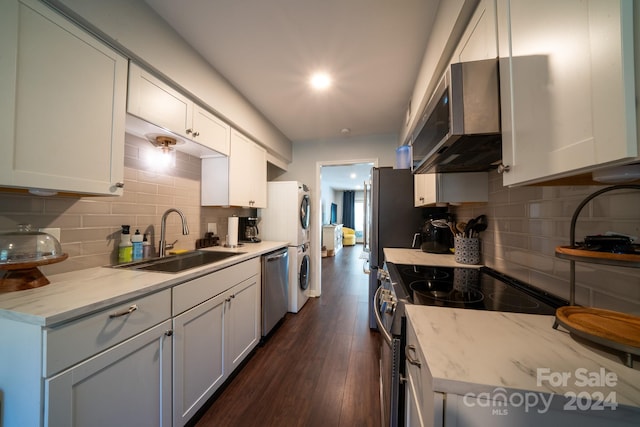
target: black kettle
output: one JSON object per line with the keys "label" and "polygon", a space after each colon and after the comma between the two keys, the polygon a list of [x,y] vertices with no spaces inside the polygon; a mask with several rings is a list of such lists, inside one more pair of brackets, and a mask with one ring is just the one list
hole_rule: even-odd
{"label": "black kettle", "polygon": [[443,214],[441,215],[432,215],[426,219],[421,230],[421,243],[420,247],[423,252],[442,254],[450,254],[450,248],[454,248],[454,237],[448,223],[452,221],[449,214]]}

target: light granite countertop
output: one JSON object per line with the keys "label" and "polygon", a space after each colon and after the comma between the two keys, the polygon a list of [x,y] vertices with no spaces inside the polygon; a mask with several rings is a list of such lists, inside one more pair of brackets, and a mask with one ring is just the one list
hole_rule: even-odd
{"label": "light granite countertop", "polygon": [[69,320],[140,296],[171,287],[189,280],[287,246],[286,242],[263,242],[257,243],[248,243],[235,248],[227,248],[220,246],[202,249],[238,253],[238,255],[224,260],[178,273],[164,273],[99,267],[48,276],[50,284],[34,289],[0,294],[0,317],[27,323],[49,326]]}
{"label": "light granite countertop", "polygon": [[[574,338],[561,328],[553,330],[554,316],[549,316],[424,306],[407,305],[406,310],[408,320],[416,332],[418,343],[423,352],[433,383],[434,391],[463,396],[468,393],[492,393],[499,387],[511,392],[515,390],[566,396],[572,393],[587,393],[595,398],[595,392],[603,392],[605,397],[613,391],[616,403],[632,408],[633,414],[640,406],[640,363],[636,362],[634,369],[626,367],[617,355],[602,351],[591,344]],[[601,385],[605,379],[609,384]],[[640,409],[637,413],[640,420]]]}
{"label": "light granite countertop", "polygon": [[476,265],[464,264],[456,262],[454,254],[436,254],[423,252],[419,249],[387,248],[384,248],[385,261],[397,264],[423,265],[449,267],[479,268],[483,265]]}

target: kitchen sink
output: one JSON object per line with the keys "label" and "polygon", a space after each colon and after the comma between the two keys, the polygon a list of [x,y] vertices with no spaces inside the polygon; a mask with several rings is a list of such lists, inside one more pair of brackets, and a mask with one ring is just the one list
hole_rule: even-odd
{"label": "kitchen sink", "polygon": [[112,268],[141,270],[172,273],[175,273],[216,262],[245,253],[246,252],[232,252],[210,251],[195,250],[184,253],[149,259],[124,264],[112,265]]}

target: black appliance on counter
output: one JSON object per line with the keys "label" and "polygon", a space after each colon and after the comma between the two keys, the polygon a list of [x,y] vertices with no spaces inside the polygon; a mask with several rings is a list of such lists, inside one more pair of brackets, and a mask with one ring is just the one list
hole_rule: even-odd
{"label": "black appliance on counter", "polygon": [[259,230],[257,225],[260,220],[260,217],[239,217],[238,226],[238,242],[244,242],[257,243],[261,241],[259,237]]}
{"label": "black appliance on counter", "polygon": [[451,254],[450,249],[454,247],[454,236],[448,224],[453,221],[453,215],[447,212],[428,213],[427,219],[424,220],[420,235],[420,248],[423,252],[445,254]]}
{"label": "black appliance on counter", "polygon": [[454,308],[550,315],[553,315],[558,307],[569,304],[568,302],[518,280],[487,267],[443,267],[396,264],[387,262],[380,274],[382,283],[375,293],[374,304],[377,324],[384,341],[381,347],[381,386],[383,398],[384,426],[404,426],[405,391],[404,385],[400,380],[405,374],[406,319],[404,313],[406,304],[427,305]]}

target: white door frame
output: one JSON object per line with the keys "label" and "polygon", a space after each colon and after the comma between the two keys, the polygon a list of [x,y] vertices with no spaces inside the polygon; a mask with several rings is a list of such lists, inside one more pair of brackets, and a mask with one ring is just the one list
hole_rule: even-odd
{"label": "white door frame", "polygon": [[364,163],[372,163],[374,167],[378,167],[379,158],[366,158],[364,159],[336,160],[328,161],[316,161],[316,168],[314,188],[317,189],[312,196],[311,223],[311,235],[310,239],[311,243],[310,254],[312,262],[311,270],[312,272],[312,284],[310,287],[309,296],[320,297],[322,290],[321,282],[322,258],[321,254],[322,240],[322,210],[321,201],[322,197],[321,176],[321,168],[324,166],[346,166]]}

